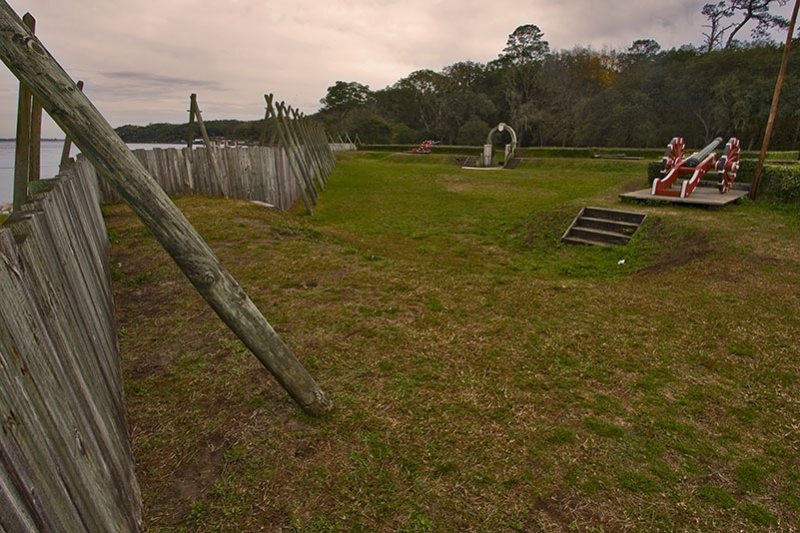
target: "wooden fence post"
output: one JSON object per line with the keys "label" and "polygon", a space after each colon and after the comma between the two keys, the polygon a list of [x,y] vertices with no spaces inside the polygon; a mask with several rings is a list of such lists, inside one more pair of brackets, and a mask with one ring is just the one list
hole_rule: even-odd
{"label": "wooden fence post", "polygon": [[102,177],[107,180],[139,216],[214,310],[271,372],[307,414],[322,415],[332,407],[331,401],[306,370],[295,358],[238,283],[217,259],[207,244],[135,157],[104,118],[77,87],[37,38],[32,35],[5,0],[0,0],[0,58],[18,79],[26,85],[64,132],[70,136]]}
{"label": "wooden fence post", "polygon": [[[59,166],[59,171],[64,171],[69,161],[71,149],[72,141],[69,135],[66,134],[63,148]],[[77,83],[78,90],[83,91],[84,86],[84,82],[80,79]]]}
{"label": "wooden fence post", "polygon": [[[32,98],[31,93],[25,83],[20,81],[19,87],[18,110],[15,150],[13,201],[13,210],[18,211],[27,198],[30,158],[30,139]],[[35,21],[31,13],[26,13],[23,18],[23,24],[29,29],[35,26]]]}
{"label": "wooden fence post", "polygon": [[196,94],[192,93],[190,96],[190,101],[189,118],[187,134],[187,147],[192,149],[194,142],[194,135],[195,116],[196,98]]}
{"label": "wooden fence post", "polygon": [[[29,188],[31,183],[39,180],[41,172],[41,139],[42,117],[42,108],[38,101],[31,94],[30,125],[30,131],[28,139],[29,143],[29,147],[28,176],[27,180]],[[35,18],[28,13],[23,20],[33,35],[35,33],[36,22]]]}

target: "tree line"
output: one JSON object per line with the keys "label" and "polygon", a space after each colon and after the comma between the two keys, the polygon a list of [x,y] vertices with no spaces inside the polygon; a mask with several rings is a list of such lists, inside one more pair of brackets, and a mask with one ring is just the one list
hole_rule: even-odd
{"label": "tree line", "polygon": [[[536,49],[515,45],[519,41],[513,33],[503,56],[486,64],[467,61],[455,63],[439,71],[418,70],[387,88],[376,91],[356,82],[338,82],[329,88],[319,115],[332,134],[348,133],[370,143],[412,143],[428,138],[451,144],[481,145],[491,127],[502,121],[514,126],[523,146],[597,146],[648,147],[664,145],[674,136],[683,136],[692,147],[702,145],[717,136],[738,136],[747,150],[758,146],[766,123],[783,47],[766,41],[708,50],[687,46],[663,51],[654,40],[638,40],[624,51],[594,50],[585,46],[551,53],[542,39],[533,39]],[[772,144],[775,149],[797,149],[800,131],[800,70],[789,68]],[[790,65],[800,66],[800,51],[795,46]],[[541,34],[535,26],[520,28],[527,34]]]}
{"label": "tree line", "polygon": [[[665,145],[673,136],[683,136],[690,146],[701,146],[716,137],[738,136],[746,150],[760,146],[783,48],[769,39],[769,29],[786,27],[786,20],[769,12],[772,7],[785,4],[787,0],[724,0],[704,5],[702,13],[706,17],[701,46],[687,45],[665,50],[653,39],[639,39],[623,50],[579,46],[553,52],[539,27],[532,23],[516,27],[495,60],[484,63],[463,60],[438,70],[420,69],[378,91],[356,81],[337,81],[328,88],[317,116],[332,137],[348,135],[365,143],[413,144],[429,138],[446,144],[481,145],[492,126],[505,121],[516,130],[521,146],[595,146],[652,147]],[[800,42],[794,45],[771,146],[775,149],[797,149],[800,138]],[[225,124],[220,133],[229,138],[256,141],[264,129],[264,122],[217,121]],[[186,129],[168,134],[180,141]],[[743,40],[744,28],[752,28],[749,40]],[[168,125],[154,125],[166,135]]]}

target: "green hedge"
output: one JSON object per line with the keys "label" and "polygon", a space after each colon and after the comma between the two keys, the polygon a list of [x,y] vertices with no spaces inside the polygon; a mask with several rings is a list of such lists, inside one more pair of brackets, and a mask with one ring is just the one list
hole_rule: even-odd
{"label": "green hedge", "polygon": [[[401,144],[363,144],[358,147],[358,151],[393,152],[407,152],[409,153],[420,145],[418,144],[409,145]],[[482,147],[439,145],[433,145],[431,153],[459,155],[479,155],[482,151]]]}
{"label": "green hedge", "polygon": [[[628,157],[640,157],[644,159],[660,160],[664,153],[664,148],[630,148],[608,147],[518,147],[515,154],[519,157],[534,158],[592,158],[598,156],[611,156],[618,155]],[[482,146],[435,145],[432,148],[432,153],[478,156],[482,151]],[[409,152],[420,145],[416,144],[364,144],[359,146],[359,150],[364,151],[393,152]],[[770,152],[766,155],[769,160],[782,160],[793,161],[798,159],[798,151],[782,151],[778,152]],[[756,159],[759,152],[742,152],[743,159]],[[496,146],[496,152],[502,155],[502,149]],[[687,150],[688,154],[694,150]]]}
{"label": "green hedge", "polygon": [[[778,161],[765,164],[759,188],[759,198],[766,198],[782,202],[794,202],[800,199],[800,164],[795,161]],[[743,159],[740,163],[740,168],[735,183],[752,183],[757,162],[755,159]],[[648,184],[661,176],[661,162],[651,162],[648,166]]]}
{"label": "green hedge", "polygon": [[783,164],[781,165],[765,165],[762,175],[759,190],[758,197],[772,199],[782,202],[796,202],[800,201],[800,165],[796,164]]}

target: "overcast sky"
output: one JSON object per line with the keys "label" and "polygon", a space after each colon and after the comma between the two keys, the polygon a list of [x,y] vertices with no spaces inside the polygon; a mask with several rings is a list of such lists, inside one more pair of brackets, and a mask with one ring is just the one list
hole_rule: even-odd
{"label": "overcast sky", "polygon": [[[37,35],[74,80],[85,80],[87,94],[112,125],[187,121],[189,93],[196,92],[205,119],[261,119],[266,91],[307,113],[315,112],[328,87],[338,80],[357,81],[379,90],[420,68],[438,69],[461,60],[484,62],[497,58],[511,32],[518,26],[531,23],[538,25],[553,50],[571,48],[577,45],[623,49],[636,39],[653,38],[666,48],[689,43],[700,44],[703,20],[700,10],[707,0],[575,0],[563,1],[541,0],[283,0],[8,0],[20,16],[29,11],[37,18]],[[14,137],[18,84],[8,70],[0,67],[0,137]],[[63,137],[49,119],[44,128],[45,137]],[[788,17],[789,6],[779,11]]]}

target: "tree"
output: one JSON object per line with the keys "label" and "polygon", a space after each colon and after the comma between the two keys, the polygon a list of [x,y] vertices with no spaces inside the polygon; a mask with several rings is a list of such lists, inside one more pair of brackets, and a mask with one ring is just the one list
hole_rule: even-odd
{"label": "tree", "polygon": [[368,86],[355,82],[336,81],[333,86],[328,87],[326,96],[319,101],[324,107],[320,110],[326,113],[326,111],[338,113],[342,115],[348,111],[364,104],[368,102],[372,94]]}
{"label": "tree", "polygon": [[703,47],[707,53],[721,46],[725,32],[733,26],[733,24],[723,25],[723,18],[730,16],[729,9],[725,1],[722,0],[715,4],[709,3],[704,5],[701,12],[708,19],[708,23],[702,26],[708,28],[708,32],[702,34],[705,40]]}
{"label": "tree", "polygon": [[457,142],[461,145],[469,145],[478,146],[483,145],[489,132],[491,131],[491,127],[485,122],[481,120],[471,120],[465,123],[458,129]]}
{"label": "tree", "polygon": [[437,135],[443,135],[443,121],[445,114],[445,108],[442,96],[442,91],[446,78],[441,74],[428,69],[424,69],[413,72],[396,83],[393,88],[411,95],[416,106],[417,116],[413,118],[421,125],[421,129],[430,134]]}
{"label": "tree", "polygon": [[645,61],[651,61],[656,58],[661,49],[660,43],[652,39],[640,39],[634,41],[630,47],[622,54],[620,58],[623,68],[629,67]]}
{"label": "tree", "polygon": [[[735,35],[749,23],[755,22],[755,26],[751,31],[751,36],[755,41],[763,40],[768,34],[769,30],[776,27],[783,28],[788,27],[788,21],[783,17],[770,13],[770,7],[786,5],[787,0],[721,0],[716,4],[705,4],[701,13],[707,17],[709,23],[703,26],[709,28],[709,34],[703,34],[706,39],[705,46],[708,51],[712,50],[714,46],[721,42],[725,32],[731,30],[726,41],[724,48],[728,49],[735,45]],[[723,21],[732,17],[740,17],[739,21],[724,25]]]}
{"label": "tree", "polygon": [[508,36],[506,46],[500,56],[501,61],[508,62],[513,64],[536,63],[543,61],[549,52],[549,43],[543,39],[543,33],[537,25],[533,24],[526,24],[516,28],[513,33]]}

